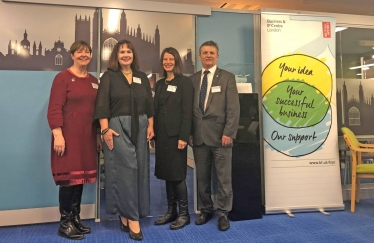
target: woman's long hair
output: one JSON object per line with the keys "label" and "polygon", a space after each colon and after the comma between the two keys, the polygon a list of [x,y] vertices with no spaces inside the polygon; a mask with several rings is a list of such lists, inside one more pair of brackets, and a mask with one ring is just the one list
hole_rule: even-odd
{"label": "woman's long hair", "polygon": [[111,53],[108,63],[108,70],[118,71],[121,70],[121,67],[118,61],[118,53],[122,45],[125,45],[132,51],[133,55],[133,60],[131,64],[131,69],[134,70],[138,71],[139,69],[139,64],[137,55],[135,49],[133,45],[130,41],[124,39],[124,40],[119,41],[114,47]]}
{"label": "woman's long hair", "polygon": [[179,76],[183,75],[183,66],[181,58],[179,53],[176,49],[172,47],[167,47],[169,48],[165,48],[162,53],[160,59],[160,64],[161,66],[160,71],[160,75],[164,77],[167,77],[167,74],[163,67],[163,62],[164,54],[167,53],[173,55],[175,63],[173,71],[174,75],[175,76]]}

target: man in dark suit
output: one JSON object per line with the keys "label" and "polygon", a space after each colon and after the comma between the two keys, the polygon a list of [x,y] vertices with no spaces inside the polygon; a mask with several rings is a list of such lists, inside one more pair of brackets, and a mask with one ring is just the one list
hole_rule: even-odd
{"label": "man in dark suit", "polygon": [[196,167],[198,190],[198,207],[201,213],[195,222],[198,226],[204,224],[212,218],[213,214],[213,202],[211,198],[211,172],[212,166],[215,166],[218,182],[217,209],[216,214],[219,218],[218,223],[218,228],[223,231],[228,230],[230,226],[227,216],[232,207],[231,164],[233,140],[236,136],[239,122],[239,114],[240,110],[238,93],[235,80],[235,76],[231,73],[221,69],[216,66],[219,49],[217,44],[213,41],[207,41],[200,46],[199,55],[202,65],[202,70],[192,75],[191,78],[195,92],[194,94],[192,143]]}

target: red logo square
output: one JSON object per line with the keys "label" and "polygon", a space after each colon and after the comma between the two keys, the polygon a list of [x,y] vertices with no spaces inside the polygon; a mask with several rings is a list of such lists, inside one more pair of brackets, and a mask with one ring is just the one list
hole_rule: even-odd
{"label": "red logo square", "polygon": [[331,38],[331,27],[330,22],[322,22],[323,36],[323,38]]}

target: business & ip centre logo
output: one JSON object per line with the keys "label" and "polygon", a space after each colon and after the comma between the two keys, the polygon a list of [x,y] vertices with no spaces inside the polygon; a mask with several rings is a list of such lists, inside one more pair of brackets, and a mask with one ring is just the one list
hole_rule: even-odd
{"label": "business & ip centre logo", "polygon": [[267,28],[267,32],[281,32],[284,27],[285,23],[286,25],[286,20],[278,19],[267,19],[266,24]]}

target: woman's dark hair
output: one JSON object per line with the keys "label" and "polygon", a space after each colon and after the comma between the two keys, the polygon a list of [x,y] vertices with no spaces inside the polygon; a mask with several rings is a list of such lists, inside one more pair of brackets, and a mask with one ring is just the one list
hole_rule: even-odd
{"label": "woman's dark hair", "polygon": [[181,58],[179,53],[176,49],[172,47],[167,47],[169,48],[165,48],[162,53],[160,59],[160,64],[161,66],[160,71],[160,75],[164,76],[162,77],[167,77],[167,74],[163,67],[163,62],[164,54],[167,53],[173,55],[175,63],[174,67],[173,72],[175,76],[179,76],[183,75],[183,66]]}
{"label": "woman's dark hair", "polygon": [[131,68],[134,70],[138,71],[139,69],[139,64],[137,55],[135,49],[133,45],[130,41],[126,40],[121,40],[115,45],[111,53],[108,63],[108,70],[111,70],[116,71],[121,70],[120,63],[119,65],[118,58],[118,53],[120,49],[121,46],[125,45],[132,51],[133,55],[133,61],[131,64]]}
{"label": "woman's dark hair", "polygon": [[71,46],[70,49],[70,53],[73,54],[77,51],[81,49],[83,49],[87,48],[92,55],[92,49],[90,45],[84,41],[80,40],[77,40],[79,41],[75,41]]}

